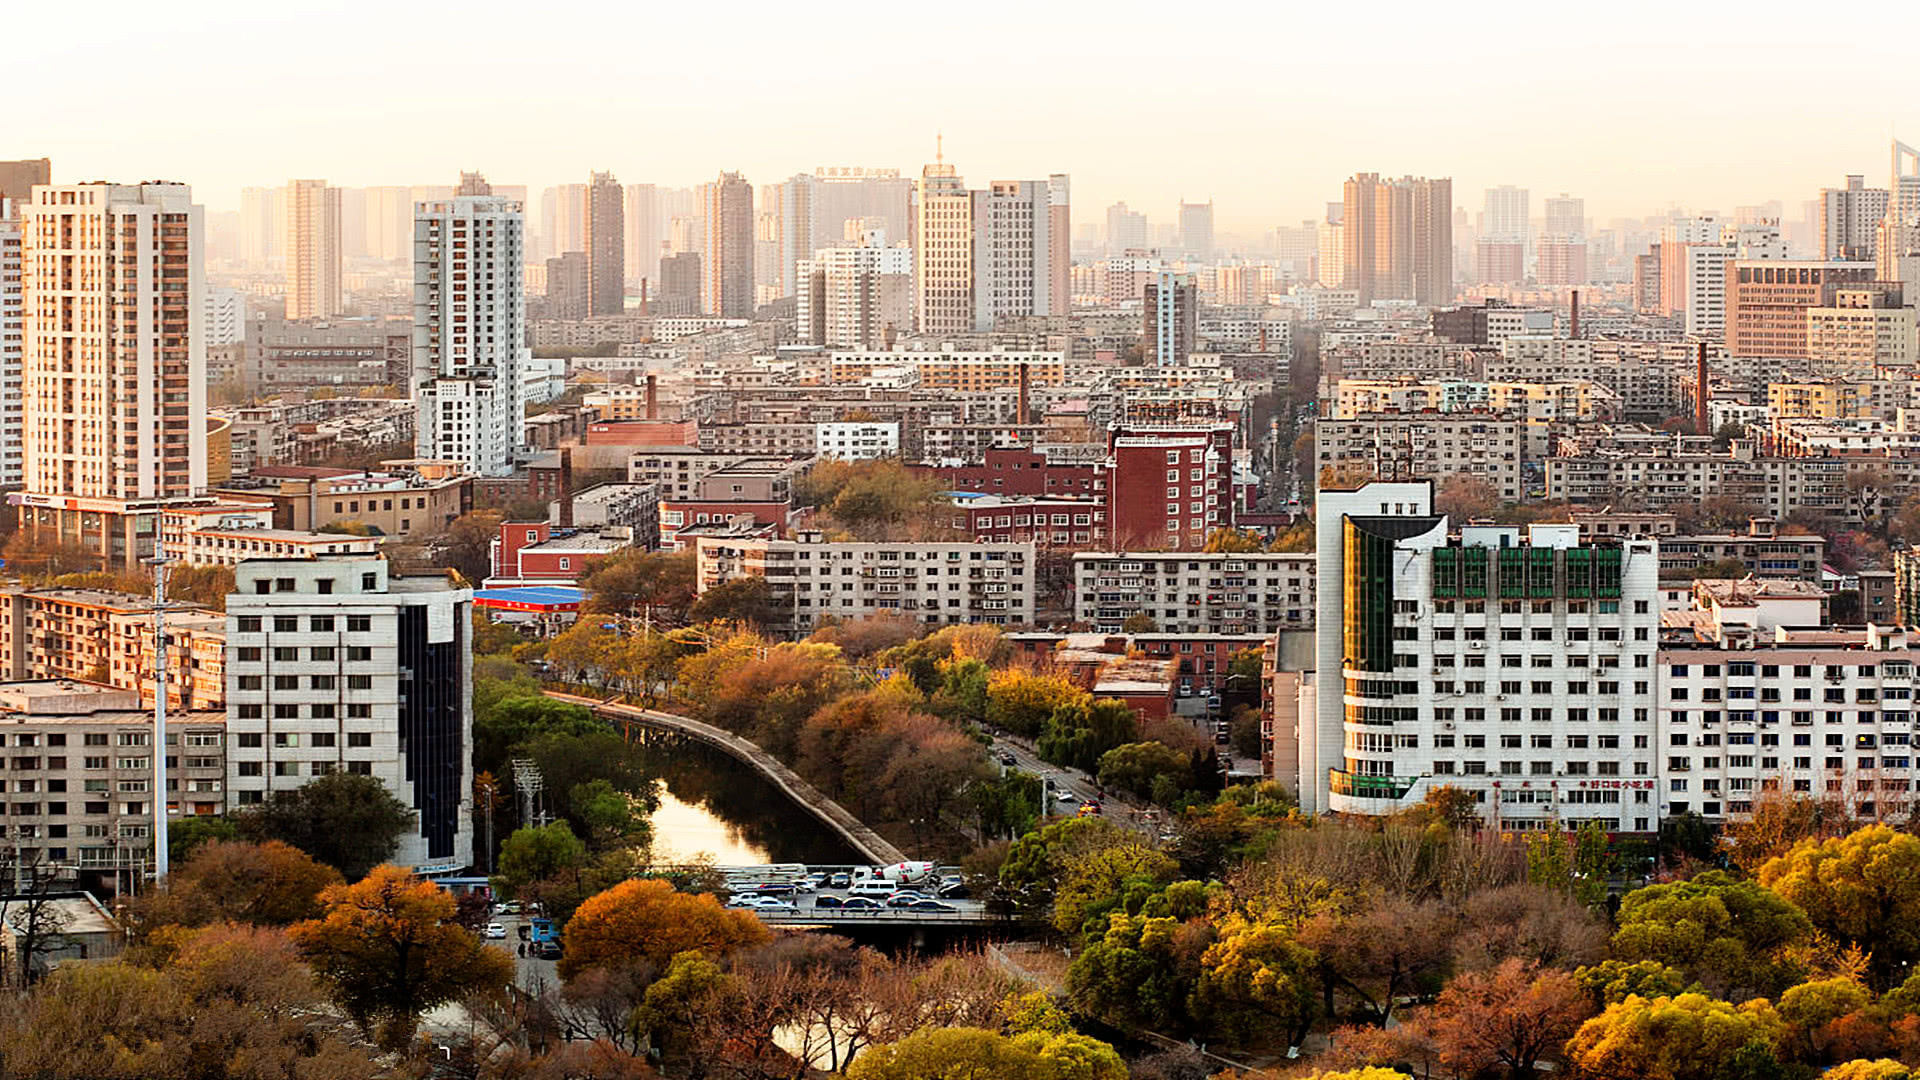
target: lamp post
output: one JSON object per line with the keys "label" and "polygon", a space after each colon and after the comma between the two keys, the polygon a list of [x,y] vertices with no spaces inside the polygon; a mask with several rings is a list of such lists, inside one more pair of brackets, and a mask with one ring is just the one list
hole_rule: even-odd
{"label": "lamp post", "polygon": [[142,561],[152,569],[154,583],[153,606],[154,690],[153,777],[152,799],[155,883],[163,882],[169,871],[169,852],[168,847],[166,714],[168,690],[168,647],[165,620],[168,603],[166,597],[167,572],[174,559],[158,554]]}

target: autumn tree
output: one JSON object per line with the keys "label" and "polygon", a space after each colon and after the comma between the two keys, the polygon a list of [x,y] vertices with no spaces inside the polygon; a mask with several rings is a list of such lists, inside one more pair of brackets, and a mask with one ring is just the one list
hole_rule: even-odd
{"label": "autumn tree", "polygon": [[1107,751],[1098,758],[1097,778],[1102,786],[1122,790],[1144,798],[1165,802],[1164,795],[1170,792],[1177,796],[1192,785],[1193,773],[1189,756],[1158,742],[1125,743]]}
{"label": "autumn tree", "polygon": [[1826,841],[1802,840],[1790,852],[1761,866],[1757,881],[1805,913],[1813,926],[1840,942],[1856,946],[1869,956],[1870,982],[1881,989],[1898,983],[1900,974],[1920,955],[1920,838],[1878,824]]}
{"label": "autumn tree", "polygon": [[1669,965],[1717,993],[1771,995],[1799,980],[1803,972],[1790,956],[1789,949],[1807,939],[1812,929],[1806,914],[1774,892],[1752,882],[1736,880],[1723,872],[1711,870],[1688,881],[1644,887],[1627,895],[1621,903],[1612,944],[1615,956],[1627,961],[1650,960]]}
{"label": "autumn tree", "polygon": [[764,577],[757,575],[748,575],[725,582],[702,591],[687,609],[687,621],[698,624],[719,621],[727,621],[754,627],[766,626],[780,620],[780,614],[775,607],[771,590]]}
{"label": "autumn tree", "polygon": [[1587,1000],[1573,977],[1562,971],[1538,968],[1514,958],[1489,971],[1462,973],[1447,984],[1429,1013],[1429,1028],[1438,1047],[1442,1061],[1466,1075],[1484,1075],[1499,1069],[1515,1080],[1531,1079],[1539,1062],[1555,1059],[1588,1013]]}
{"label": "autumn tree", "polygon": [[690,550],[683,552],[644,551],[635,549],[618,553],[608,558],[591,562],[580,574],[580,585],[587,595],[583,610],[595,613],[630,615],[645,609],[681,610],[693,599],[695,583],[694,553]]}
{"label": "autumn tree", "polygon": [[1127,1080],[1127,1066],[1110,1045],[1080,1034],[1036,1031],[1010,1036],[978,1028],[956,1027],[928,1027],[896,1043],[874,1046],[848,1069],[849,1080],[910,1080],[1017,1077],[1023,1080]]}
{"label": "autumn tree", "polygon": [[1006,668],[993,673],[987,684],[986,719],[992,725],[1026,737],[1037,737],[1042,734],[1048,721],[1060,707],[1090,701],[1092,696],[1059,675],[1037,673],[1014,668]]}
{"label": "autumn tree", "polygon": [[388,1049],[408,1044],[422,1013],[446,1002],[499,989],[513,980],[512,959],[454,923],[454,898],[433,883],[414,879],[402,868],[382,864],[357,883],[330,886],[321,894],[324,916],[294,925],[288,933],[343,1011]]}
{"label": "autumn tree", "polygon": [[278,840],[293,846],[339,871],[348,880],[357,880],[397,850],[400,836],[416,823],[413,811],[393,795],[384,782],[368,774],[334,772],[297,787],[272,791],[265,802],[234,814],[242,836],[255,841]]}
{"label": "autumn tree", "polygon": [[1318,1013],[1315,990],[1318,959],[1312,951],[1297,944],[1281,926],[1232,914],[1220,921],[1217,940],[1202,955],[1200,977],[1193,994],[1192,1009],[1210,1015],[1215,1026],[1232,1037],[1243,1040],[1275,1030],[1292,1045],[1299,1045]]}
{"label": "autumn tree", "polygon": [[1823,1064],[1832,1064],[1836,1033],[1832,1029],[1835,1022],[1866,1007],[1872,998],[1867,990],[1851,978],[1838,977],[1805,982],[1784,991],[1779,998],[1776,1011],[1787,1026],[1786,1037],[1802,1060]]}
{"label": "autumn tree", "polygon": [[287,843],[270,840],[262,843],[215,841],[201,845],[192,856],[170,874],[162,889],[141,895],[136,906],[140,923],[149,928],[165,925],[200,926],[223,922],[265,926],[284,926],[320,915],[320,893],[341,881],[340,873]]}
{"label": "autumn tree", "polygon": [[1123,890],[1134,885],[1156,888],[1171,883],[1179,868],[1172,858],[1132,838],[1094,849],[1066,855],[1062,860],[1053,906],[1053,925],[1065,934],[1077,934],[1093,916],[1110,909],[1119,901]]}
{"label": "autumn tree", "polygon": [[478,587],[491,573],[491,545],[498,537],[506,516],[500,511],[492,509],[470,511],[451,522],[439,538],[440,563],[457,573],[469,587]]}
{"label": "autumn tree", "polygon": [[1304,922],[1296,936],[1299,943],[1319,954],[1324,1003],[1331,1013],[1331,992],[1337,984],[1383,1027],[1390,1020],[1396,1001],[1443,971],[1451,956],[1453,919],[1444,906],[1436,902],[1419,902],[1387,894],[1351,911],[1325,911]]}
{"label": "autumn tree", "polygon": [[1786,1028],[1771,1005],[1759,999],[1738,1006],[1694,992],[1676,997],[1644,998],[1633,995],[1583,1023],[1566,1045],[1567,1060],[1579,1075],[1597,1080],[1717,1080],[1733,1057],[1751,1045],[1771,1061]]}
{"label": "autumn tree", "polygon": [[1210,533],[1202,549],[1205,553],[1217,553],[1234,554],[1260,552],[1264,547],[1263,541],[1256,535],[1248,531],[1230,528],[1219,528]]}
{"label": "autumn tree", "polygon": [[1608,959],[1594,965],[1584,966],[1574,972],[1574,977],[1596,1009],[1624,1001],[1629,996],[1652,997],[1673,997],[1688,992],[1700,992],[1697,982],[1692,984],[1681,971],[1654,960],[1628,961],[1617,959]]}
{"label": "autumn tree", "polygon": [[1569,968],[1601,959],[1606,954],[1608,933],[1604,922],[1590,907],[1563,891],[1524,882],[1474,890],[1459,902],[1460,924],[1453,941],[1456,964],[1467,969],[1491,968],[1508,959],[1518,959],[1545,967]]}
{"label": "autumn tree", "polygon": [[1448,475],[1442,483],[1434,499],[1434,508],[1437,513],[1447,514],[1453,521],[1463,523],[1473,519],[1490,517],[1500,507],[1500,493],[1490,481],[1475,473],[1458,472]]}
{"label": "autumn tree", "polygon": [[751,913],[723,908],[711,895],[679,893],[668,882],[657,880],[632,880],[621,883],[584,901],[563,929],[565,952],[558,969],[563,980],[592,968],[644,960],[663,968],[678,954],[691,950],[714,955],[769,939],[765,926]]}

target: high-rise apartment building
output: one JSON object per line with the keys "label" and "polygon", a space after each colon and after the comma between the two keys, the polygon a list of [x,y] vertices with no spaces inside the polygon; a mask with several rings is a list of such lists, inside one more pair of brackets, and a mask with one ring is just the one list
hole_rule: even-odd
{"label": "high-rise apartment building", "polygon": [[1215,251],[1213,206],[1212,200],[1202,203],[1188,203],[1183,201],[1179,204],[1177,216],[1180,248],[1189,258],[1201,261],[1211,261]]}
{"label": "high-rise apartment building", "polygon": [[798,265],[797,324],[800,343],[884,351],[890,347],[894,336],[911,330],[913,289],[913,254],[906,245],[887,246],[885,231],[877,229],[868,232],[858,245],[822,248]]}
{"label": "high-rise apartment building", "polygon": [[22,346],[23,337],[22,246],[20,207],[25,200],[0,195],[0,488],[11,489],[18,487],[23,481]]}
{"label": "high-rise apartment building", "polygon": [[541,210],[540,251],[546,256],[561,254],[570,251],[587,251],[587,205],[588,187],[584,184],[563,184],[545,189],[542,194]]}
{"label": "high-rise apartment building", "polygon": [[1725,338],[1729,355],[1740,357],[1808,357],[1808,311],[1832,304],[1840,289],[1858,289],[1873,282],[1875,269],[1871,263],[1736,258],[1725,271]]}
{"label": "high-rise apartment building", "polygon": [[1148,248],[1149,240],[1148,222],[1145,214],[1130,210],[1125,202],[1119,202],[1107,208],[1107,229],[1106,248],[1109,256],[1124,256],[1131,251],[1143,251]]}
{"label": "high-rise apartment building", "polygon": [[798,174],[781,183],[762,190],[772,195],[767,211],[770,216],[770,232],[769,241],[773,264],[760,269],[779,297],[793,296],[806,287],[799,265],[813,258],[814,250],[830,239],[824,235],[816,235],[815,194],[819,184],[812,174]]}
{"label": "high-rise apartment building", "polygon": [[611,173],[592,173],[587,193],[586,208],[586,248],[588,271],[588,316],[619,315],[625,310],[625,252],[624,191]]}
{"label": "high-rise apartment building", "polygon": [[870,227],[869,220],[877,218],[888,237],[903,240],[912,235],[913,225],[912,207],[914,182],[901,176],[898,169],[855,166],[822,166],[815,169],[812,195],[815,245],[847,236],[848,222],[859,221],[856,232],[864,232]]}
{"label": "high-rise apartment building", "polygon": [[1193,349],[1197,325],[1197,290],[1192,275],[1162,270],[1146,285],[1143,306],[1143,340],[1146,364],[1161,366],[1183,366]]}
{"label": "high-rise apartment building", "polygon": [[379,186],[365,189],[364,247],[370,257],[388,261],[407,260],[411,255],[413,207],[411,189],[400,186]]}
{"label": "high-rise apartment building", "polygon": [[1848,175],[1844,188],[1826,188],[1821,191],[1820,240],[1820,259],[1828,261],[1856,261],[1871,260],[1875,257],[1877,233],[1888,212],[1889,197],[1887,189],[1867,189],[1862,175]]}
{"label": "high-rise apartment building", "polygon": [[286,316],[295,319],[326,318],[343,313],[342,276],[341,191],[322,180],[291,180],[285,187],[285,216]]}
{"label": "high-rise apartment building", "polygon": [[1450,179],[1411,178],[1384,181],[1375,173],[1357,174],[1346,183],[1343,211],[1343,287],[1356,290],[1363,306],[1377,299],[1402,299],[1430,305],[1447,303],[1452,297],[1453,227]]}
{"label": "high-rise apartment building", "polygon": [[383,557],[359,554],[244,561],[235,567],[235,592],[227,598],[225,671],[228,729],[227,784],[233,806],[249,806],[333,772],[375,776],[416,814],[415,826],[402,835],[394,861],[419,873],[450,872],[473,862],[471,818],[463,806],[471,787],[471,591],[450,587],[444,574],[399,577]]}
{"label": "high-rise apartment building", "polygon": [[0,199],[10,199],[19,204],[23,204],[28,200],[32,186],[51,184],[51,162],[47,158],[7,161],[0,161]]}
{"label": "high-rise apartment building", "polygon": [[460,461],[474,474],[494,477],[512,472],[523,436],[521,372],[527,358],[523,273],[524,227],[521,204],[490,196],[451,198],[419,204],[415,212],[412,380],[416,409],[415,449],[422,458]]}
{"label": "high-rise apartment building", "polygon": [[283,256],[286,238],[286,188],[247,187],[241,190],[240,251],[243,261],[254,267],[264,267]]}
{"label": "high-rise apartment building", "polygon": [[704,280],[702,298],[705,313],[730,318],[751,318],[755,309],[754,254],[754,204],[752,187],[739,172],[721,174],[714,183],[704,186],[705,195],[703,215],[705,222]]}
{"label": "high-rise apartment building", "polygon": [[701,266],[701,255],[690,251],[662,257],[659,264],[660,279],[657,294],[661,312],[671,314],[699,314],[704,277]]}
{"label": "high-rise apartment building", "polygon": [[21,508],[21,527],[43,542],[81,547],[112,567],[131,567],[153,552],[160,510],[173,500],[193,497],[207,489],[205,312],[202,212],[185,184],[89,184],[36,187],[22,219],[22,359],[24,491],[9,498]]}
{"label": "high-rise apartment building", "polygon": [[657,290],[658,269],[661,252],[662,226],[664,221],[658,189],[652,184],[627,184],[624,191],[625,250],[626,274],[629,284],[635,288],[642,279],[650,282],[650,290]]}
{"label": "high-rise apartment building", "polygon": [[1327,221],[1319,224],[1317,231],[1317,280],[1320,285],[1329,288],[1341,288],[1346,280],[1345,246],[1344,225],[1339,222]]}
{"label": "high-rise apartment building", "polygon": [[1543,202],[1544,218],[1542,231],[1544,235],[1585,236],[1586,226],[1583,199],[1563,192],[1556,197],[1548,197]]}
{"label": "high-rise apartment building", "polygon": [[1066,174],[1055,174],[1043,181],[995,181],[986,189],[969,190],[951,165],[938,161],[925,167],[917,194],[914,250],[916,261],[916,311],[920,332],[931,335],[991,331],[997,320],[1039,314],[1064,314],[1070,307],[1070,182]]}
{"label": "high-rise apartment building", "polygon": [[545,261],[546,272],[545,277],[546,285],[541,312],[546,319],[572,321],[586,318],[589,313],[589,273],[586,253],[576,251],[549,258]]}

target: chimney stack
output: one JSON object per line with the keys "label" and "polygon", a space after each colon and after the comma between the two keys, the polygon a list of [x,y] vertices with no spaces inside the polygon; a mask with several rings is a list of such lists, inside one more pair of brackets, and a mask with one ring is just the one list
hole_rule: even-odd
{"label": "chimney stack", "polygon": [[1698,343],[1696,381],[1696,418],[1697,434],[1704,436],[1711,436],[1709,412],[1709,393],[1708,347],[1706,341]]}
{"label": "chimney stack", "polygon": [[560,451],[559,486],[560,484],[558,518],[556,525],[561,528],[572,528],[574,523],[573,516],[573,486],[571,449],[562,447]]}
{"label": "chimney stack", "polygon": [[1018,395],[1016,421],[1018,425],[1026,426],[1029,422],[1029,398],[1030,382],[1029,365],[1023,361],[1020,365],[1018,371]]}
{"label": "chimney stack", "polygon": [[644,318],[648,316],[648,287],[649,283],[647,278],[642,277],[640,281],[640,298],[639,315]]}
{"label": "chimney stack", "polygon": [[649,373],[646,377],[646,419],[652,421],[657,419],[657,374]]}
{"label": "chimney stack", "polygon": [[1571,290],[1570,299],[1571,310],[1570,321],[1570,338],[1576,340],[1580,339],[1580,305],[1578,289]]}

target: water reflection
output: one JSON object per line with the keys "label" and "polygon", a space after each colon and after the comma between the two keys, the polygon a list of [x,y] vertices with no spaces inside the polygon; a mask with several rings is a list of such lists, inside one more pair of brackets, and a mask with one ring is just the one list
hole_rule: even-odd
{"label": "water reflection", "polygon": [[842,838],[749,767],[705,744],[662,733],[649,733],[637,750],[646,773],[659,779],[659,805],[650,818],[654,830],[656,862],[679,861],[708,852],[719,865],[782,862],[844,864],[864,861]]}

